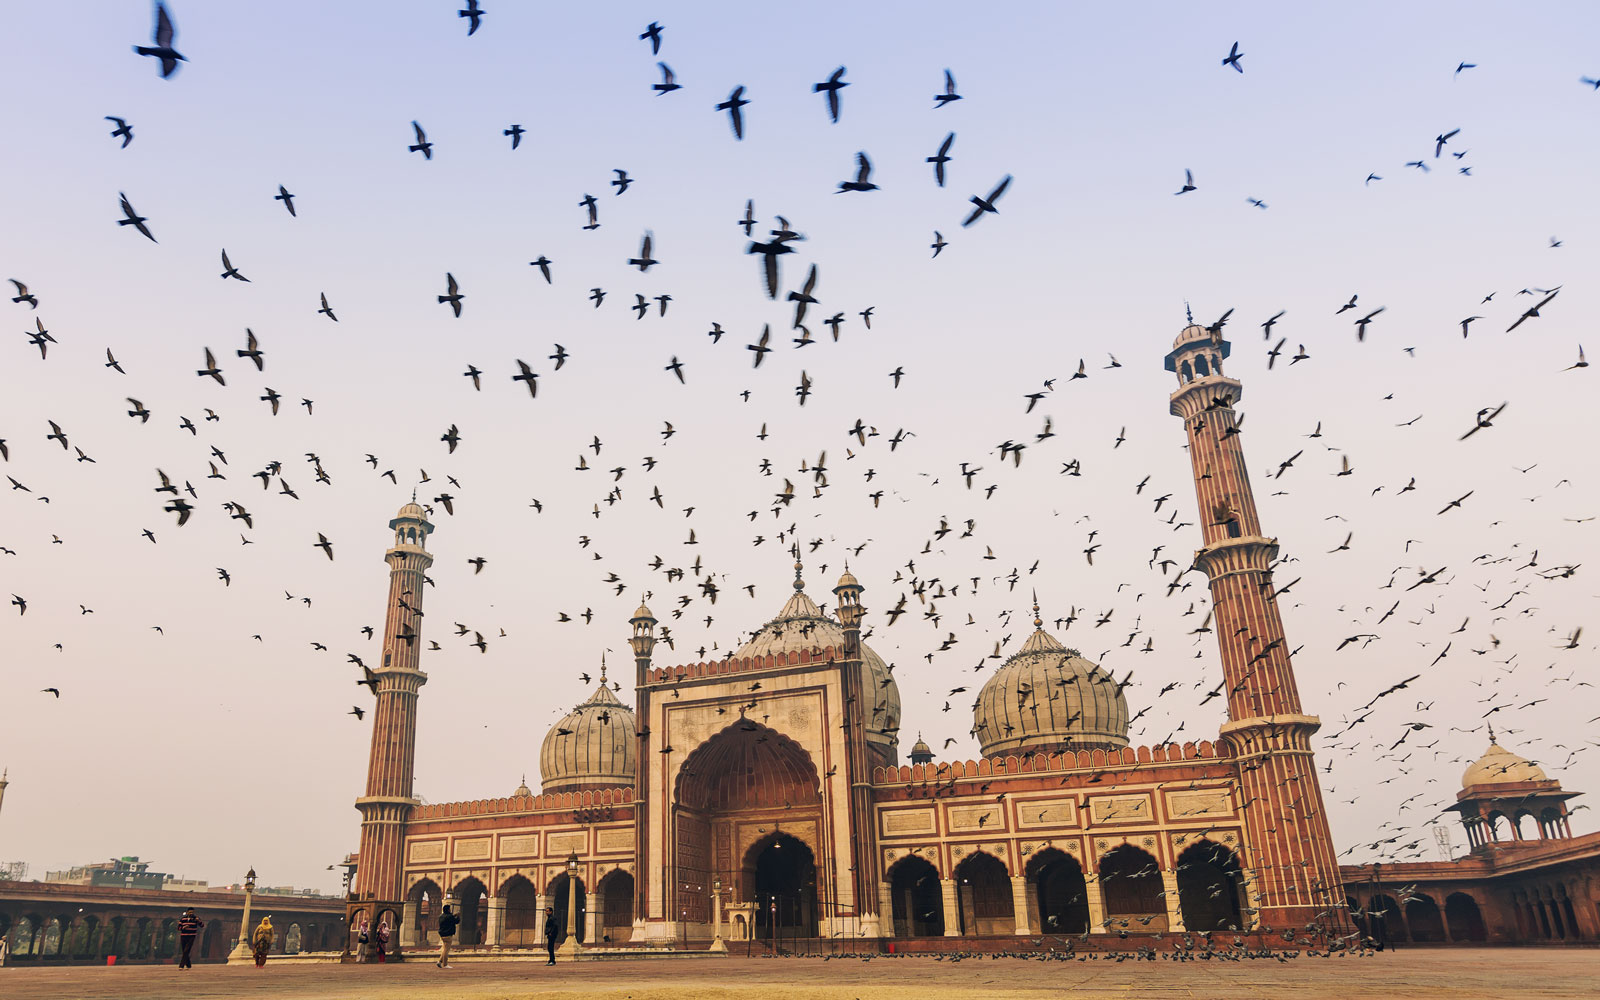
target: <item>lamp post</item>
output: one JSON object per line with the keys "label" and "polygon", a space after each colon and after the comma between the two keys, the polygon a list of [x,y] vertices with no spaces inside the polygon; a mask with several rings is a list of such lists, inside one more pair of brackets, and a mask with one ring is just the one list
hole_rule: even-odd
{"label": "lamp post", "polygon": [[[351,895],[351,884],[357,867],[347,856],[344,862],[338,865],[329,865],[328,870],[332,870],[337,867],[342,867],[344,871],[342,876],[343,890],[343,895],[347,910]],[[347,925],[343,935],[344,941],[341,958],[348,960],[351,956],[351,929]],[[346,917],[340,917],[341,921],[345,921]]]}
{"label": "lamp post", "polygon": [[576,898],[577,888],[577,878],[580,866],[578,858],[574,850],[567,860],[567,885],[569,898],[566,922],[566,939],[557,951],[559,955],[572,960],[577,960],[580,950],[577,934]]}
{"label": "lamp post", "polygon": [[253,961],[250,920],[252,902],[256,879],[256,873],[252,866],[244,879],[245,897],[240,934],[237,944],[228,957],[229,964]]}
{"label": "lamp post", "polygon": [[713,886],[713,917],[714,937],[708,951],[714,953],[726,953],[728,949],[721,935],[721,903],[722,883],[719,875],[714,877]]}

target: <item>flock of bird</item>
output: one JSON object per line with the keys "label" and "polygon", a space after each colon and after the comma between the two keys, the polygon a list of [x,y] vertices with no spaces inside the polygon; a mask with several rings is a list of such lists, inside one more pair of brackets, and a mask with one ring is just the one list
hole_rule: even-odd
{"label": "flock of bird", "polygon": [[[1538,615],[1538,595],[1548,589],[1571,586],[1582,562],[1510,547],[1485,552],[1468,566],[1412,565],[1408,540],[1402,560],[1375,593],[1338,610],[1351,618],[1352,635],[1317,658],[1336,662],[1349,646],[1357,651],[1389,638],[1396,645],[1407,622],[1426,646],[1432,663],[1419,664],[1416,675],[1387,685],[1357,710],[1329,723],[1319,744],[1323,762],[1330,769],[1343,754],[1376,753],[1394,764],[1399,781],[1408,770],[1413,750],[1427,750],[1438,744],[1405,743],[1415,734],[1461,722],[1476,730],[1483,720],[1439,719],[1428,715],[1428,702],[1394,715],[1379,715],[1381,701],[1405,690],[1452,654],[1496,663],[1499,675],[1487,683],[1484,720],[1500,712],[1516,712],[1558,694],[1530,697],[1525,687],[1508,680],[1519,667],[1525,675],[1540,672],[1542,685],[1561,685],[1557,690],[1591,698],[1590,683],[1580,679],[1575,665],[1559,659],[1580,646],[1582,626],[1577,622],[1549,624],[1551,654],[1503,650],[1493,630],[1504,618]],[[456,474],[429,475],[425,466],[412,475],[410,468],[374,455],[351,453],[351,445],[330,435],[327,460],[315,450],[304,455],[304,466],[265,456],[253,465],[234,464],[220,425],[229,408],[258,407],[275,418],[297,395],[266,386],[242,390],[241,371],[249,380],[268,378],[269,359],[276,360],[272,343],[249,328],[222,349],[204,346],[195,352],[194,376],[229,392],[198,421],[147,395],[125,397],[127,419],[144,426],[159,418],[152,432],[159,426],[196,444],[203,432],[207,451],[173,475],[154,465],[133,499],[153,521],[156,516],[171,515],[162,530],[145,525],[139,533],[148,545],[155,545],[169,531],[186,531],[195,519],[235,521],[241,545],[256,544],[257,519],[267,503],[280,510],[283,504],[303,502],[295,483],[331,487],[339,477],[358,473],[388,480],[390,489],[414,495],[436,517],[458,513],[457,504],[476,499]],[[686,521],[680,538],[662,541],[675,547],[701,544],[696,532],[722,536],[742,521],[757,527],[749,543],[799,557],[831,552],[859,559],[871,543],[868,527],[839,524],[838,530],[866,540],[844,544],[808,523],[821,512],[816,505],[847,480],[857,481],[872,510],[882,509],[885,499],[905,501],[921,479],[931,486],[944,482],[956,499],[990,499],[1002,488],[1002,475],[1024,466],[1024,458],[1048,454],[1059,434],[1050,415],[1038,431],[1010,432],[986,456],[928,458],[933,463],[907,477],[902,467],[890,467],[917,443],[917,432],[909,426],[876,425],[864,418],[829,432],[836,444],[799,458],[797,467],[764,457],[754,471],[762,479],[783,484],[767,488],[764,504],[732,515],[712,506],[709,496],[673,499]],[[984,540],[976,516],[942,515],[928,522],[922,547],[885,562],[884,577],[873,584],[883,604],[866,638],[882,644],[904,615],[933,629],[935,641],[909,636],[902,644],[920,649],[916,655],[927,662],[919,677],[930,678],[936,665],[956,664],[955,669],[985,673],[1015,647],[1011,608],[995,612],[971,601],[980,591],[1004,593],[1006,603],[1038,584],[1045,558],[1005,563]],[[1189,565],[1188,551],[1199,534],[1192,517],[1185,518],[1188,482],[1152,484],[1152,475],[1124,483],[1100,483],[1130,504],[1151,503],[1148,576],[1117,584],[1118,604],[1102,610],[1073,607],[1055,619],[1055,627],[1069,644],[1082,644],[1090,658],[1103,664],[1118,657],[1118,688],[1134,684],[1133,655],[1168,651],[1158,648],[1146,618],[1181,619],[1194,659],[1210,654],[1213,616],[1206,599],[1204,577]],[[592,518],[596,529],[573,542],[585,563],[607,565],[599,579],[618,605],[645,598],[655,603],[664,622],[660,636],[673,652],[677,651],[676,623],[701,621],[709,631],[717,624],[717,600],[724,592],[744,592],[754,601],[760,582],[737,583],[691,549],[677,549],[686,555],[665,558],[601,558],[603,519],[612,513],[652,507],[665,512],[669,501],[658,485],[633,487],[641,471],[647,476],[667,460],[645,453],[620,454],[597,435],[585,443],[567,474],[602,480],[591,508],[580,512]],[[726,337],[749,354],[750,370],[755,371],[789,339],[788,351],[802,349],[822,342],[849,346],[842,332],[872,332],[875,307],[868,303],[824,307],[819,263],[785,268],[784,257],[797,254],[807,235],[784,215],[775,215],[769,230],[757,214],[754,199],[744,199],[743,213],[726,221],[739,232],[740,255],[755,264],[754,284],[768,300],[793,310],[787,334],[775,331],[771,322],[745,340],[712,321],[706,334],[713,346]],[[10,502],[50,500],[29,483],[56,446],[78,465],[94,465],[93,445],[66,421],[41,415],[37,427],[1,427],[0,458],[7,466]],[[554,342],[551,354],[532,360],[515,356],[481,367],[462,356],[452,362],[465,370],[447,377],[466,380],[473,392],[485,390],[485,378],[514,385],[539,406],[540,379],[554,378],[578,352]],[[1413,810],[1414,818],[1399,815],[1376,827],[1377,834],[1350,850],[1364,849],[1390,861],[1421,857],[1430,847],[1417,827],[1435,819],[1445,800],[1440,793],[1420,792],[1412,798],[1426,801],[1413,807],[1409,800],[1400,807]],[[1327,445],[1321,420],[1308,430],[1305,446],[1282,460],[1258,454],[1257,487],[1263,490],[1289,484],[1295,474],[1309,475],[1313,455],[1322,450],[1337,453],[1321,476],[1357,476],[1362,465],[1343,449]],[[47,366],[62,363],[51,347],[88,334],[61,332],[61,342],[44,321],[53,295],[67,293],[41,288],[37,292],[22,276],[12,278],[11,304],[30,319],[27,342]],[[1432,596],[1451,583],[1479,588],[1486,608],[1443,637],[1425,631],[1434,615]],[[1047,378],[1017,395],[1023,416],[1059,398],[1063,389],[1077,381],[1122,368],[1115,355],[1092,368],[1080,357],[1075,372],[1065,379]],[[162,78],[173,78],[186,58],[176,47],[175,23],[165,4],[157,3],[153,44],[135,46],[136,53],[157,61]],[[657,62],[661,80],[650,87],[657,96],[668,101],[684,99],[685,86],[663,56],[669,36],[666,27],[654,21],[639,36]],[[992,215],[1004,220],[999,205],[1013,182],[1007,174],[968,197],[959,214],[950,216],[955,228],[972,227]],[[1356,343],[1365,343],[1388,306],[1360,302],[1360,293],[1327,302],[1326,315],[1352,324]],[[1507,334],[1557,308],[1561,287],[1525,287],[1513,294],[1518,304],[1505,314]],[[1462,442],[1497,427],[1503,415],[1516,409],[1510,400],[1479,407],[1476,404],[1440,418],[1457,421]],[[454,622],[454,629],[431,631],[460,646],[485,655],[498,638],[507,637],[506,624]],[[1083,452],[1068,458],[1056,458],[1067,481],[1089,476],[1094,464],[1116,452],[1126,440],[1125,428],[1115,435],[1104,433],[1105,447],[1090,450],[1080,437],[1074,445]],[[443,273],[434,296],[441,318],[460,319],[472,298],[471,274]],[[709,106],[726,117],[733,139],[741,142],[752,124],[750,110],[756,99],[742,84]],[[615,607],[601,610],[575,604],[548,612],[546,628],[581,623],[610,630],[622,619]],[[615,261],[621,274],[647,274],[659,264],[668,242],[649,230],[640,233],[635,255]],[[810,86],[820,96],[821,113],[837,124],[848,113],[843,65]],[[838,182],[837,194],[879,197],[880,187],[874,180],[874,162],[866,151],[856,151],[845,179]],[[447,463],[474,441],[474,431],[465,421],[440,421],[431,462]],[[1082,538],[1069,541],[1073,564],[1095,569],[1095,553],[1108,543],[1098,529],[1079,517],[1072,529]],[[1259,322],[1267,371],[1275,371],[1291,336],[1278,334],[1278,326],[1290,323],[1283,309]],[[1205,696],[1200,705],[1220,697],[1220,670],[1196,667],[1194,682],[1173,681],[1160,688],[1154,700],[1184,689]],[[160,222],[140,214],[127,193],[119,192],[118,230],[127,229],[155,244]],[[950,131],[925,161],[935,189],[944,189],[950,176],[957,133]],[[602,207],[610,202],[585,191],[575,202],[581,212],[573,220],[574,231],[591,234],[602,226]],[[1578,738],[1573,745],[1547,739],[1541,752],[1554,770],[1573,762],[1597,743]],[[446,154],[430,140],[422,123],[411,121],[410,143],[396,143],[395,156],[418,154],[425,162]],[[561,254],[553,246],[528,263],[546,286],[566,286]],[[934,93],[931,113],[942,118],[959,113],[946,110],[963,99],[954,74],[946,68]],[[634,292],[630,308],[641,322],[652,314],[666,318],[673,295]],[[1433,518],[1460,517],[1471,509],[1476,491],[1434,494],[1440,506]],[[225,282],[251,283],[248,260],[219,247],[220,277]],[[491,574],[500,561],[494,552],[441,554],[441,558],[470,566],[472,575]],[[273,544],[314,548],[333,561],[339,543],[321,531],[301,539],[274,538]],[[699,643],[682,651],[700,659],[728,654],[746,633]],[[691,365],[674,352],[662,368],[665,386],[690,385]],[[1140,741],[1148,743],[1204,738],[1208,724],[1149,733]],[[459,11],[469,36],[494,23],[476,0]],[[28,613],[31,605],[25,593],[28,574],[13,570],[7,576],[18,590],[10,595],[17,616]],[[317,292],[318,309],[305,305],[308,321],[339,323],[327,291]],[[107,115],[112,136],[125,150],[135,139],[134,125],[124,116]],[[1408,483],[1372,483],[1369,499],[1424,490],[1414,476]],[[354,683],[374,687],[368,652],[346,651],[348,666],[361,672]],[[963,722],[941,720],[945,749],[972,733]],[[815,380],[804,369],[792,393],[800,408],[815,394]],[[616,168],[610,199],[624,198],[639,178]],[[291,217],[300,218],[293,193],[281,183],[272,198]],[[1257,957],[1241,944],[1215,949],[1203,946],[1212,958]],[[882,375],[885,393],[898,390],[909,372],[904,364]],[[106,348],[103,368],[125,377],[124,362],[135,362],[125,349],[122,360]],[[43,690],[64,705],[72,696],[70,684],[52,679]],[[1442,131],[1435,138],[1432,160],[1439,160],[1461,129]],[[596,284],[584,296],[599,310],[609,295],[629,295]],[[1221,66],[1246,74],[1241,50],[1235,41]],[[1321,556],[1337,558],[1357,544],[1357,532],[1345,531],[1343,541]],[[512,150],[517,150],[528,130],[515,122],[502,130]],[[215,566],[217,585],[231,588],[236,574],[226,565]],[[949,700],[969,691],[965,684],[953,684],[944,699],[944,712],[962,706]],[[1371,718],[1388,727],[1368,744],[1361,729]],[[1048,691],[1026,694],[1022,710],[1037,712]],[[680,431],[663,419],[658,441],[663,449]],[[1280,574],[1293,574],[1299,557],[1287,552],[1276,568]],[[1313,357],[1301,342],[1284,367],[1293,367]],[[1184,170],[1184,182],[1176,195],[1200,192],[1192,171]],[[1461,175],[1471,176],[1464,151],[1449,150]],[[1463,339],[1472,334],[1471,323],[1487,320],[1484,315],[1470,315],[1459,322]],[[942,230],[933,230],[932,257],[949,245]],[[731,624],[757,628],[748,609],[732,616]],[[312,597],[284,589],[285,600],[310,606]],[[1581,344],[1567,373],[1588,367]],[[1233,309],[1209,325],[1219,335],[1232,319]],[[310,641],[313,653],[338,653],[324,640]],[[309,416],[316,415],[316,401],[302,396],[298,404]],[[364,642],[380,645],[372,625],[359,630]],[[544,514],[545,505],[537,496],[529,502],[534,518]],[[1486,294],[1473,308],[1494,307],[1497,292]],[[1169,601],[1158,611],[1142,601],[1147,596]],[[0,560],[18,556],[17,548],[0,545]],[[764,445],[769,437],[766,421],[753,436]],[[717,521],[692,520],[699,505]],[[20,369],[21,357],[5,360],[7,374]],[[462,350],[457,344],[440,347],[441,358]],[[1427,158],[1406,164],[1422,171],[1431,170]],[[965,650],[981,646],[975,662],[965,662]],[[1288,523],[1278,527],[1286,536],[1303,533]],[[1296,578],[1276,588],[1287,595],[1300,579]],[[431,651],[445,648],[437,637],[426,640]],[[815,336],[809,323],[827,328],[826,337]],[[94,614],[94,609],[78,605],[78,617]],[[349,710],[360,721],[365,712],[359,704]],[[885,468],[857,460],[874,456]],[[1571,484],[1565,478],[1549,487],[1552,491]],[[1265,201],[1250,199],[1251,206],[1265,211]],[[1600,90],[1600,83],[1585,76],[1584,84]],[[416,642],[417,632],[395,638]],[[1567,519],[1580,526],[1593,517]],[[748,403],[751,389],[736,390]],[[1477,67],[1461,62],[1456,73]],[[1365,185],[1383,179],[1374,172]],[[1561,242],[1552,238],[1550,248],[1560,250]],[[66,544],[56,533],[50,544]],[[265,637],[253,633],[249,638],[262,643]]]}

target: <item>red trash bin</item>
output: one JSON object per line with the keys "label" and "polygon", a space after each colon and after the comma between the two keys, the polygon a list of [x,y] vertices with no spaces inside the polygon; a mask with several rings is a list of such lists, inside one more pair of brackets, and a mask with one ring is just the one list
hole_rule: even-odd
{"label": "red trash bin", "polygon": [[113,954],[107,956],[107,966],[114,966],[116,963],[117,956]]}

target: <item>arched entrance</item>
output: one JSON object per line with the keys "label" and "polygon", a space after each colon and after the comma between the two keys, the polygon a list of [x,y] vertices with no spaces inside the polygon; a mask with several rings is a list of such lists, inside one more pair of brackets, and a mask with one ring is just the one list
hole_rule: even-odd
{"label": "arched entrance", "polygon": [[516,875],[502,883],[501,894],[505,903],[501,944],[510,947],[534,948],[542,944],[537,935],[539,912],[537,893],[532,883],[522,876]]}
{"label": "arched entrance", "polygon": [[741,880],[745,888],[745,900],[757,903],[755,922],[756,935],[759,939],[817,937],[817,888],[815,859],[811,848],[798,838],[779,832],[765,836],[750,847],[745,856]]}
{"label": "arched entrance", "polygon": [[[682,922],[685,934],[710,933],[711,893],[717,880],[734,888],[734,899],[764,903],[754,929],[758,938],[776,928],[787,934],[815,935],[819,920],[817,870],[829,871],[827,854],[813,855],[810,842],[826,853],[827,838],[822,835],[821,782],[811,755],[792,739],[752,720],[741,718],[701,744],[682,762],[674,786],[671,876],[667,883],[666,911],[670,919]],[[758,864],[760,852],[772,847],[780,831],[802,849],[809,864],[790,870],[790,858],[803,852],[780,846]],[[758,869],[765,881],[756,885]]]}
{"label": "arched entrance", "polygon": [[985,935],[1003,935],[1015,933],[1015,917],[1009,876],[1005,865],[993,856],[982,852],[974,852],[958,864],[954,871],[957,893],[957,904],[961,933],[966,936]]}
{"label": "arched entrance", "polygon": [[1038,931],[1051,934],[1080,934],[1089,930],[1089,915],[1086,881],[1081,867],[1075,858],[1057,849],[1048,848],[1033,855],[1024,870],[1031,887],[1031,899],[1037,918],[1031,925]]}
{"label": "arched entrance", "polygon": [[1380,945],[1407,941],[1401,907],[1397,900],[1386,894],[1379,894],[1371,897],[1368,902],[1368,918],[1373,941]]}
{"label": "arched entrance", "polygon": [[391,950],[396,950],[400,947],[426,947],[437,944],[436,923],[443,897],[442,891],[432,879],[424,878],[412,886],[406,900],[403,925],[399,930],[398,940],[391,936]]}
{"label": "arched entrance", "polygon": [[1405,907],[1406,920],[1412,943],[1444,942],[1444,924],[1439,908],[1431,897],[1424,895],[1417,895],[1408,900]]}
{"label": "arched entrance", "polygon": [[1125,844],[1114,849],[1101,859],[1099,872],[1106,915],[1116,921],[1114,929],[1165,931],[1167,927],[1163,880],[1158,863],[1152,855],[1130,844]]}
{"label": "arched entrance", "polygon": [[598,887],[601,917],[599,932],[600,940],[605,943],[618,943],[630,941],[632,932],[632,903],[634,891],[634,879],[631,874],[620,869],[614,869],[600,880]]}
{"label": "arched entrance", "polygon": [[574,880],[565,872],[561,872],[547,887],[548,905],[554,908],[554,919],[559,929],[557,944],[564,943],[569,934],[574,934],[578,942],[582,943],[586,940],[585,931],[587,908],[586,902],[587,890],[581,878],[575,880],[576,898],[575,925],[571,927],[567,926],[569,911],[569,901],[568,894]]}
{"label": "arched entrance", "polygon": [[453,897],[456,903],[455,912],[459,920],[455,943],[462,947],[482,944],[488,911],[482,904],[487,895],[486,886],[476,877],[468,876],[457,883],[453,891]]}
{"label": "arched entrance", "polygon": [[1186,930],[1198,932],[1242,929],[1239,886],[1241,870],[1237,857],[1231,849],[1202,838],[1179,855],[1175,873],[1183,923]]}
{"label": "arched entrance", "polygon": [[1457,892],[1449,895],[1445,901],[1445,915],[1450,936],[1455,941],[1483,941],[1487,939],[1486,927],[1478,904],[1472,897],[1464,893]]}
{"label": "arched entrance", "polygon": [[941,882],[935,866],[917,855],[908,855],[895,863],[888,874],[891,893],[894,934],[899,937],[941,936],[945,931]]}

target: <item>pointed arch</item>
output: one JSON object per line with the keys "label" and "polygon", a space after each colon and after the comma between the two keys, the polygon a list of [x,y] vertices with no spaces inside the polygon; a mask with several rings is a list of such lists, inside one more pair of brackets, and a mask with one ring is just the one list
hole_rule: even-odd
{"label": "pointed arch", "polygon": [[915,854],[908,854],[893,863],[884,875],[890,887],[893,933],[898,937],[942,936],[945,931],[942,888],[938,870],[926,859]]}
{"label": "pointed arch", "polygon": [[1179,855],[1175,872],[1184,927],[1187,931],[1245,930],[1241,909],[1242,867],[1234,851],[1203,837],[1189,846]]}
{"label": "pointed arch", "polygon": [[1023,869],[1030,886],[1030,910],[1036,911],[1037,920],[1031,924],[1035,930],[1052,934],[1079,934],[1089,931],[1088,889],[1082,866],[1075,857],[1052,846],[1036,852]]}
{"label": "pointed arch", "polygon": [[957,893],[957,907],[961,933],[967,936],[1015,933],[1015,915],[1008,868],[1000,859],[984,851],[975,850],[959,862],[953,871]]}

